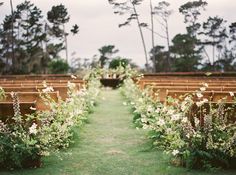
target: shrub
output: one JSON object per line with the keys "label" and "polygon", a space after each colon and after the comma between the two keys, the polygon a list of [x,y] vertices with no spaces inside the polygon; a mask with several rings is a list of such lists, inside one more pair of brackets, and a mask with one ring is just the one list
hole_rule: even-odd
{"label": "shrub", "polygon": [[[192,168],[202,168],[204,169],[214,167],[220,167],[224,168],[235,167],[232,164],[236,157],[236,124],[229,120],[229,115],[235,112],[234,107],[227,107],[224,100],[220,101],[216,104],[209,103],[207,99],[203,98],[201,94],[206,88],[202,88],[194,94],[187,94],[179,99],[168,98],[166,103],[163,104],[158,101],[153,101],[147,91],[142,92],[131,80],[127,80],[124,84],[122,92],[129,101],[130,106],[134,109],[135,123],[139,123],[142,128],[150,130],[149,137],[153,140],[153,144],[159,149],[164,150],[164,152],[172,156],[172,163]],[[193,96],[197,96],[199,97],[196,102]]]}

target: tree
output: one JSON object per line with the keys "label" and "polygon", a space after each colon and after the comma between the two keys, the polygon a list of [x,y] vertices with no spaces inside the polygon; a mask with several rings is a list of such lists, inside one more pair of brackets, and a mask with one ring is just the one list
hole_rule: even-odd
{"label": "tree", "polygon": [[[12,15],[7,15],[4,20],[3,23],[2,27],[0,31],[0,36],[1,38],[0,43],[1,47],[0,51],[1,57],[0,55],[1,63],[1,73],[6,73],[10,71],[10,65],[11,63],[13,68],[15,66],[15,62],[13,62],[12,49],[13,49],[12,44],[13,44],[12,40],[15,39],[14,35],[12,35]],[[13,36],[14,38],[11,37]]]}
{"label": "tree", "polygon": [[15,50],[14,45],[15,45],[14,32],[14,23],[15,19],[13,7],[13,3],[12,0],[10,0],[11,12],[11,21],[12,19],[11,24],[11,43],[12,57],[12,64],[13,70],[15,70],[16,62],[15,54]]}
{"label": "tree", "polygon": [[165,39],[166,39],[167,45],[167,51],[169,51],[165,53],[167,53],[167,58],[166,56],[167,62],[168,64],[166,65],[169,70],[171,69],[170,52],[170,43],[169,30],[169,26],[168,22],[169,18],[173,11],[170,8],[169,10],[170,3],[169,3],[165,1],[162,1],[158,3],[158,6],[154,7],[153,14],[154,14],[160,17],[160,20],[158,20],[159,25],[163,28],[164,34],[165,32],[164,36],[162,35],[158,35],[160,36]]}
{"label": "tree", "polygon": [[140,20],[139,15],[137,11],[137,6],[140,5],[143,0],[128,0],[124,2],[118,2],[115,0],[108,0],[108,2],[117,10],[113,13],[121,15],[127,14],[129,15],[127,19],[126,19],[124,23],[120,24],[119,23],[119,27],[130,25],[130,24],[134,19],[137,23],[137,24],[139,31],[142,42],[146,63],[146,68],[148,68],[148,57],[147,52],[146,45],[142,29],[142,27],[146,27],[147,25],[146,23],[142,23]]}
{"label": "tree", "polygon": [[[63,42],[58,43],[57,46],[61,46],[60,50],[61,50],[65,49],[66,55],[66,62],[68,63],[69,60],[68,55],[68,47],[67,36],[70,34],[66,32],[66,29],[65,24],[69,22],[70,18],[67,9],[64,5],[60,4],[61,5],[53,6],[50,11],[47,12],[47,18],[48,20],[52,25],[51,29],[49,26],[49,29],[52,35],[59,39],[60,41],[63,40],[64,45],[60,43],[62,43]],[[76,24],[75,24],[70,31],[74,34],[72,35],[78,34],[79,30],[79,26]]]}
{"label": "tree", "polygon": [[173,41],[173,46],[171,46],[171,51],[174,55],[174,63],[173,65],[174,71],[181,72],[189,72],[198,70],[198,66],[200,65],[201,58],[200,51],[201,53],[200,49],[196,49],[195,45],[196,41],[196,38],[191,36],[188,34],[178,34],[173,38],[172,43]]}
{"label": "tree", "polygon": [[[225,46],[225,44],[224,46],[225,40],[228,37],[226,32],[226,28],[224,25],[226,21],[222,18],[220,18],[216,16],[217,17],[209,17],[207,21],[203,23],[203,32],[199,33],[202,34],[206,37],[205,41],[202,42],[202,44],[207,46],[208,45],[212,46],[212,57],[213,65],[216,60],[215,55],[216,57],[216,48],[218,48],[219,52],[222,52],[221,54],[223,55],[222,49],[223,50]],[[220,56],[219,57],[220,59]]]}
{"label": "tree", "polygon": [[114,59],[110,62],[109,67],[109,68],[114,69],[118,68],[120,66],[125,67],[123,68],[127,67],[130,61],[129,59],[123,58],[121,58],[119,57]]}
{"label": "tree", "polygon": [[67,8],[64,5],[60,4],[61,5],[53,6],[49,12],[48,10],[47,17],[48,21],[53,24],[52,31],[55,36],[59,38],[64,38],[65,47],[66,55],[66,60],[68,64],[68,50],[67,39],[68,33],[66,32],[65,25],[68,21],[69,23],[70,18],[68,14]]}
{"label": "tree", "polygon": [[205,10],[205,7],[209,4],[205,1],[200,0],[196,1],[190,1],[181,6],[180,5],[179,12],[183,14],[185,19],[184,21],[188,26],[187,25],[187,30],[188,34],[192,36],[196,36],[198,30],[200,29],[201,25],[201,24],[197,22],[198,20],[198,18],[201,14],[201,10]]}
{"label": "tree", "polygon": [[74,26],[73,25],[71,31],[74,35],[77,34],[79,31],[79,27],[76,23]]}
{"label": "tree", "polygon": [[45,35],[43,34],[42,29],[42,25],[40,19],[42,18],[41,11],[33,4],[28,1],[24,1],[24,2],[16,6],[16,10],[11,13],[11,15],[6,15],[6,16],[3,22],[3,27],[1,33],[1,39],[2,49],[1,56],[5,61],[5,73],[28,73],[34,71],[36,66],[40,68],[41,56],[43,52],[42,47],[41,49],[40,43],[43,39]]}
{"label": "tree", "polygon": [[60,59],[55,59],[51,61],[49,65],[49,67],[50,73],[55,74],[63,74],[68,72],[69,68],[69,66],[64,60]]}
{"label": "tree", "polygon": [[229,35],[230,38],[229,43],[230,43],[232,48],[234,48],[231,50],[235,50],[236,46],[236,22],[234,22],[230,24],[229,29],[230,29],[229,32],[230,37]]}
{"label": "tree", "polygon": [[100,63],[102,69],[104,66],[111,57],[111,56],[119,51],[117,48],[116,50],[114,45],[106,45],[102,47],[98,50],[100,53],[100,57],[99,59]]}
{"label": "tree", "polygon": [[[185,47],[190,47],[188,48],[184,48],[187,52],[191,51],[191,55],[190,53],[182,54],[182,59],[176,59],[175,65],[180,65],[176,67],[178,67],[188,59],[191,60],[188,66],[192,65],[195,67],[189,68],[185,68],[195,70],[197,69],[197,65],[199,64],[200,60],[196,60],[196,59],[200,58],[200,54],[204,48],[204,47],[201,46],[201,42],[200,41],[197,37],[198,32],[201,27],[201,25],[198,21],[199,16],[201,15],[201,11],[206,9],[204,8],[209,4],[205,1],[199,0],[197,1],[190,1],[180,6],[179,11],[181,13],[184,15],[184,23],[187,24],[187,35],[175,35],[178,37],[174,39],[177,39],[181,41],[176,43],[178,45],[185,45]],[[204,51],[207,57],[208,55],[205,49]],[[189,40],[189,43],[185,42]],[[186,38],[187,40],[183,39]]]}
{"label": "tree", "polygon": [[156,45],[158,46],[153,47],[150,52],[151,60],[156,63],[153,65],[157,66],[155,68],[156,72],[167,72],[171,71],[171,67],[169,67],[168,59],[169,57],[169,52],[165,51],[164,50],[165,47],[163,46]]}
{"label": "tree", "polygon": [[43,48],[41,47],[41,43],[44,39],[46,37],[44,31],[43,33],[42,17],[43,19],[42,12],[42,11],[29,1],[24,1],[24,2],[18,5],[17,6],[15,14],[15,17],[17,29],[17,37],[16,42],[17,48],[15,49],[16,53],[16,54],[21,55],[17,57],[17,68],[20,74],[21,73],[27,73],[31,72],[36,69],[35,67],[37,67],[38,71],[40,71],[41,67],[41,60],[43,56]]}

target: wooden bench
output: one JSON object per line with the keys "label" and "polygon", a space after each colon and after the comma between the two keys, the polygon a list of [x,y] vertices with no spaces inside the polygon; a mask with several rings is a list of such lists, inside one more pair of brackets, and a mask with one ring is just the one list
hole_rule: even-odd
{"label": "wooden bench", "polygon": [[[2,120],[4,122],[8,122],[8,120],[11,120],[11,117],[14,116],[13,106],[13,102],[0,102],[0,120]],[[31,114],[35,112],[32,108],[36,108],[36,102],[20,102],[19,105],[20,105],[20,109],[21,115]]]}
{"label": "wooden bench", "polygon": [[[234,96],[231,96],[229,92],[215,91],[205,91],[200,93],[204,96],[201,98],[197,97],[196,92],[194,91],[181,91],[171,90],[167,90],[166,97],[170,97],[180,99],[180,97],[185,96],[188,94],[193,94],[193,100],[195,101],[199,101],[204,98],[208,99],[210,101],[214,102],[218,102],[220,100],[225,100],[227,102],[234,102]],[[235,93],[236,93],[236,92],[232,92]]]}
{"label": "wooden bench", "polygon": [[[33,86],[32,87],[30,86],[28,87],[3,87],[4,91],[7,92],[37,92],[41,91],[40,92],[44,89],[45,89],[44,87],[40,86],[37,87]],[[60,96],[62,100],[64,100],[69,96],[67,95],[68,87],[66,86],[53,86],[54,91],[58,91]]]}
{"label": "wooden bench", "polygon": [[[36,110],[40,111],[49,110],[50,110],[50,106],[44,102],[40,95],[42,93],[38,92],[18,92],[17,94],[20,103],[30,103],[35,102],[36,104],[35,103]],[[57,91],[53,92],[46,93],[50,96],[50,98],[56,102],[58,102],[59,98],[59,92]],[[6,94],[5,92],[5,99],[4,99],[0,102],[5,102],[3,103],[9,102],[7,103],[12,102],[12,98],[11,93],[7,92]]]}

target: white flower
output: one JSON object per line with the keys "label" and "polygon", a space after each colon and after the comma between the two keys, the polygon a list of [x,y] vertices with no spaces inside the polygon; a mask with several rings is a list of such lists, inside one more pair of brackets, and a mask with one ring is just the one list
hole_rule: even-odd
{"label": "white flower", "polygon": [[30,109],[30,110],[34,110],[35,111],[37,109],[31,106]]}
{"label": "white flower", "polygon": [[203,86],[208,87],[208,84],[207,83],[203,83]]}
{"label": "white flower", "polygon": [[79,115],[83,114],[83,110],[79,109],[80,110],[76,110],[76,114]]}
{"label": "white flower", "polygon": [[168,109],[167,115],[173,115],[175,111],[171,109],[169,111]]}
{"label": "white flower", "polygon": [[166,131],[169,135],[172,131],[172,129],[171,128],[167,128]]}
{"label": "white flower", "polygon": [[229,92],[230,96],[233,97],[234,95],[234,93],[233,92]]}
{"label": "white flower", "polygon": [[198,98],[202,98],[203,96],[201,92],[197,92],[196,94]]}
{"label": "white flower", "polygon": [[152,106],[150,104],[147,108],[147,112],[152,112],[153,110]]}
{"label": "white flower", "polygon": [[200,102],[196,102],[196,105],[199,107],[203,105],[202,101],[198,101]]}
{"label": "white flower", "polygon": [[125,102],[122,103],[124,104],[122,105],[127,106],[127,103]]}
{"label": "white flower", "polygon": [[182,122],[183,123],[187,123],[188,122],[188,118],[187,117],[183,117]]}
{"label": "white flower", "polygon": [[77,79],[78,78],[74,75],[71,75],[72,80],[73,79]]}
{"label": "white flower", "polygon": [[205,98],[201,101],[204,103],[208,102],[208,99]]}
{"label": "white flower", "polygon": [[142,128],[145,130],[149,128],[149,125],[144,124]]}
{"label": "white flower", "polygon": [[72,89],[76,87],[76,84],[74,83],[70,83],[72,82],[68,81],[67,86],[68,87]]}
{"label": "white flower", "polygon": [[190,134],[188,132],[186,136],[189,140],[190,137]]}
{"label": "white flower", "polygon": [[202,101],[196,102],[196,105],[199,107],[203,105],[204,103],[208,102],[208,99],[204,98]]}
{"label": "white flower", "polygon": [[158,108],[154,111],[157,113],[160,113],[160,110],[162,109]]}
{"label": "white flower", "polygon": [[184,100],[187,101],[191,100],[191,98],[192,97],[188,96],[187,97],[186,96]]}
{"label": "white flower", "polygon": [[48,87],[47,86],[46,81],[42,81],[44,82],[42,83],[44,88]]}
{"label": "white flower", "polygon": [[183,101],[181,105],[181,110],[184,111],[186,110],[188,106],[187,107],[187,102],[185,101]]}
{"label": "white flower", "polygon": [[179,152],[178,150],[173,150],[172,153],[173,156],[175,156],[180,153]]}
{"label": "white flower", "polygon": [[142,116],[141,121],[143,123],[147,123],[148,121],[146,117],[147,116]]}
{"label": "white flower", "polygon": [[37,134],[37,124],[33,123],[31,127],[29,129],[29,133],[32,134]]}
{"label": "white flower", "polygon": [[143,100],[144,99],[140,98],[139,97],[138,102],[143,102]]}
{"label": "white flower", "polygon": [[53,87],[49,86],[51,87],[46,87],[45,89],[41,89],[43,90],[41,91],[45,93],[52,92],[54,91]]}
{"label": "white flower", "polygon": [[157,122],[158,125],[161,126],[165,125],[165,121],[163,119],[159,119]]}
{"label": "white flower", "polygon": [[200,91],[205,91],[206,89],[206,87],[202,87],[201,86]]}
{"label": "white flower", "polygon": [[174,114],[173,116],[172,114],[171,120],[176,121],[180,119],[180,114]]}
{"label": "white flower", "polygon": [[196,126],[198,126],[200,124],[200,120],[198,118],[194,117],[194,121]]}

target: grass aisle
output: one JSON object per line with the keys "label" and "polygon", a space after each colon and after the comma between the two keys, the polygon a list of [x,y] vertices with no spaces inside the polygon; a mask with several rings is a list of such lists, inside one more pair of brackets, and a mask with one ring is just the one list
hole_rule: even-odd
{"label": "grass aisle", "polygon": [[76,130],[79,136],[71,148],[66,152],[60,153],[62,160],[60,160],[55,155],[45,159],[43,167],[38,169],[14,171],[12,172],[0,172],[1,175],[82,175],[177,175],[206,174],[202,172],[189,172],[183,168],[178,168],[168,165],[168,160],[163,155],[163,154],[155,150],[150,150],[150,146],[148,145],[148,141],[145,137],[146,134],[144,130],[136,130],[132,123],[132,117],[127,106],[122,105],[123,100],[118,90],[111,90],[107,91],[103,91],[102,94],[103,100],[101,100],[98,107],[96,107],[95,111],[89,118],[89,123],[84,126],[82,130]]}

